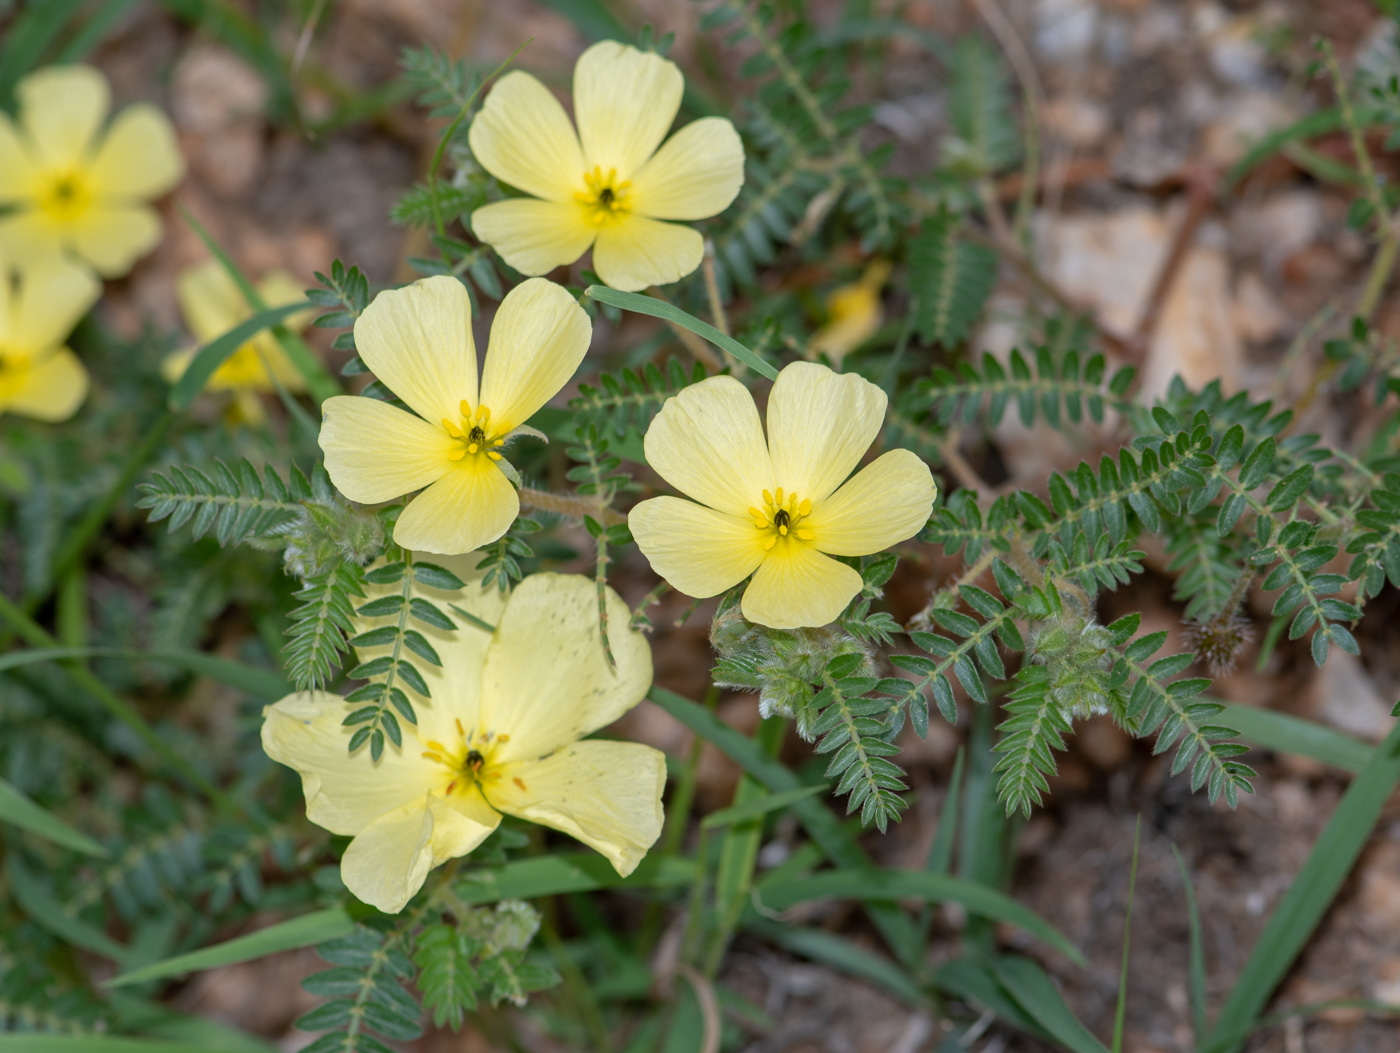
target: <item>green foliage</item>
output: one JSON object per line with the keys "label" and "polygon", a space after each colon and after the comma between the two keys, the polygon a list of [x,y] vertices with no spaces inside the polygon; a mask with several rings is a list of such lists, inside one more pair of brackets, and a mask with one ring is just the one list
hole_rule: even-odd
{"label": "green foliage", "polygon": [[997,272],[997,257],[992,250],[982,245],[968,243],[957,238],[960,218],[944,208],[926,220],[919,234],[910,245],[910,289],[915,308],[915,330],[925,342],[951,347],[961,344],[982,310],[994,284]]}
{"label": "green foliage", "polygon": [[959,38],[954,48],[950,90],[950,112],[954,134],[945,142],[946,166],[964,178],[980,178],[1003,171],[1017,160],[1020,144],[1018,123],[1012,111],[1009,78],[1000,57],[988,42],[979,36],[970,35]]}
{"label": "green foliage", "polygon": [[578,425],[610,430],[619,437],[626,435],[629,429],[643,430],[660,409],[665,400],[690,385],[705,379],[706,372],[698,361],[688,370],[678,359],[671,359],[662,367],[650,362],[639,372],[626,367],[617,377],[607,373],[599,373],[597,386],[582,382],[579,387],[580,394],[570,402]]}

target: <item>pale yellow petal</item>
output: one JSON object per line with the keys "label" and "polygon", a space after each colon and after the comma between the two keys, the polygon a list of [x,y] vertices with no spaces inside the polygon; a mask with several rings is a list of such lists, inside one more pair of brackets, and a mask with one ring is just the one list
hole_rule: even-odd
{"label": "pale yellow petal", "polygon": [[492,832],[499,821],[499,815],[489,813],[494,820],[488,824],[467,815],[438,796],[429,796],[383,815],[356,835],[342,858],[341,876],[348,890],[360,900],[390,915],[401,911],[422,886],[429,872],[446,860],[468,854]]}
{"label": "pale yellow petal", "polygon": [[688,501],[672,497],[658,497],[641,502],[630,511],[627,521],[630,531],[653,570],[679,592],[698,598],[714,596],[737,584],[754,571],[764,557],[763,537],[751,518],[734,516]]}
{"label": "pale yellow petal", "polygon": [[0,370],[0,409],[47,422],[59,422],[71,418],[86,397],[89,385],[87,370],[67,347],[33,360],[10,363]]}
{"label": "pale yellow petal", "polygon": [[836,555],[855,556],[875,553],[914,536],[928,522],[937,490],[928,466],[908,449],[888,451],[859,472],[826,500],[817,505],[802,525],[814,532],[813,545],[822,551]]}
{"label": "pale yellow petal", "polygon": [[202,344],[212,341],[249,316],[250,312],[246,301],[238,287],[219,261],[212,258],[182,269],[176,276],[176,294],[183,318],[192,335]]}
{"label": "pale yellow petal", "polygon": [[35,210],[29,210],[0,215],[0,253],[8,260],[23,260],[29,267],[68,259],[69,234],[67,226],[54,221],[45,213]]}
{"label": "pale yellow petal", "polygon": [[585,222],[583,210],[574,202],[562,203],[531,198],[515,198],[488,204],[472,212],[471,225],[478,239],[488,244],[514,269],[525,275],[543,275],[557,267],[574,263],[593,243],[598,229]]}
{"label": "pale yellow petal", "polygon": [[61,344],[101,295],[102,285],[88,269],[69,262],[48,262],[20,269],[20,286],[12,302],[8,324],[2,321],[4,343],[11,352],[18,351],[36,354],[50,351]]}
{"label": "pale yellow petal", "polygon": [[712,117],[695,121],[681,129],[667,141],[634,177],[629,201],[634,209],[643,215],[666,220],[698,220],[719,214],[733,202],[744,182],[744,153],[741,140],[732,123],[724,118]]}
{"label": "pale yellow petal", "polygon": [[127,107],[116,116],[97,149],[89,170],[93,191],[98,200],[129,199],[149,200],[160,197],[174,187],[184,175],[184,161],[175,140],[174,130],[168,117],[153,105],[139,103]]}
{"label": "pale yellow petal", "polygon": [[741,605],[743,616],[750,621],[778,629],[822,626],[834,621],[849,602],[862,589],[862,579],[857,571],[802,542],[780,541],[767,556],[744,593]]}
{"label": "pale yellow petal", "polygon": [[[306,283],[297,279],[285,271],[275,270],[264,275],[254,286],[263,300],[269,307],[293,303],[305,299]],[[315,308],[309,307],[306,311],[297,312],[283,319],[281,324],[290,331],[297,332],[309,325],[319,312]]]}
{"label": "pale yellow petal", "polygon": [[326,469],[338,490],[348,498],[368,505],[386,501],[434,483],[453,467],[448,455],[455,443],[446,432],[401,409],[375,399],[358,396],[334,396],[323,403],[319,443],[324,452]]}
{"label": "pale yellow petal", "polygon": [[615,168],[618,180],[630,180],[656,151],[678,112],[684,89],[683,75],[674,63],[658,55],[613,41],[601,41],[588,48],[576,63],[574,74],[574,107],[585,164],[590,171],[597,165],[605,176]]}
{"label": "pale yellow petal", "polygon": [[667,400],[649,427],[643,442],[647,463],[676,489],[712,508],[739,517],[747,515],[749,508],[762,505],[762,491],[776,485],[755,402],[744,384],[729,376],[716,376],[689,387]]}
{"label": "pale yellow petal", "polygon": [[31,146],[24,139],[19,129],[7,114],[0,112],[0,203],[9,203],[34,199],[38,192],[39,175],[31,155]]}
{"label": "pale yellow petal", "polygon": [[53,167],[67,167],[82,161],[87,154],[110,106],[110,93],[106,79],[98,70],[88,66],[47,66],[19,80],[15,88],[21,122],[43,165]]}
{"label": "pale yellow petal", "polygon": [[491,410],[492,428],[498,432],[523,424],[571,380],[591,341],[592,324],[588,314],[565,288],[539,277],[522,282],[504,297],[493,321],[482,378],[480,402]]}
{"label": "pale yellow petal", "polygon": [[504,812],[564,832],[604,855],[622,876],[630,874],[659,837],[663,825],[662,794],[666,779],[665,754],[643,744],[594,740],[575,743],[537,761],[505,766],[486,791],[492,805]]}
{"label": "pale yellow petal", "polygon": [[496,636],[488,651],[483,682],[482,730],[511,737],[496,748],[495,762],[504,764],[538,759],[617,719],[643,699],[653,680],[650,646],[642,634],[629,629],[630,608],[610,588],[606,590],[610,643],[617,670],[609,669],[600,643],[598,601],[594,580],[582,576],[539,573],[528,576],[516,587],[497,626]]}
{"label": "pale yellow petal", "polygon": [[445,417],[456,425],[461,419],[460,403],[465,400],[474,407],[477,399],[477,362],[472,332],[469,294],[459,280],[448,275],[438,275],[420,280],[402,288],[379,293],[356,321],[353,332],[359,355],[369,369],[415,412],[435,426]]}
{"label": "pale yellow petal", "polygon": [[856,374],[838,374],[822,364],[799,362],[783,368],[770,393],[767,411],[768,437],[776,483],[815,505],[832,493],[852,472],[878,434],[883,421],[888,398],[880,388]]}
{"label": "pale yellow petal", "polygon": [[93,205],[68,225],[66,235],[76,254],[88,262],[105,278],[120,277],[129,271],[136,260],[150,252],[161,241],[162,225],[158,214],[149,207],[137,205],[102,205]]}
{"label": "pale yellow petal", "polygon": [[504,534],[519,513],[519,500],[514,488],[494,462],[481,455],[471,455],[453,464],[444,475],[411,501],[396,523],[394,539],[402,547],[431,553],[448,554],[464,553],[496,540]]}
{"label": "pale yellow petal", "polygon": [[168,382],[173,384],[182,377],[198,352],[198,348],[189,348],[169,353],[162,359],[160,367],[161,376]]}
{"label": "pale yellow petal", "polygon": [[593,268],[607,285],[620,290],[636,292],[651,286],[671,283],[693,272],[701,263],[703,256],[703,237],[692,228],[633,214],[599,229],[593,253]]}
{"label": "pale yellow petal", "polygon": [[442,766],[421,756],[422,748],[414,734],[406,734],[402,748],[388,742],[378,762],[372,760],[367,745],[350,754],[347,747],[355,729],[341,723],[352,710],[338,694],[311,691],[292,694],[265,709],[261,738],[264,749],[270,758],[299,772],[307,805],[307,818],[335,834],[355,835],[386,813],[420,800],[441,782]]}
{"label": "pale yellow petal", "polygon": [[[485,572],[476,568],[483,554],[475,551],[458,555],[443,555],[424,552],[412,552],[414,564],[432,563],[455,574],[466,583],[462,590],[439,590],[414,581],[411,595],[431,602],[458,628],[449,631],[412,618],[410,626],[425,636],[443,661],[441,666],[415,661],[432,694],[426,700],[400,679],[399,683],[411,697],[418,718],[416,733],[422,741],[456,742],[456,720],[472,729],[478,725],[482,669],[492,634],[463,616],[455,608],[464,610],[492,626],[498,621],[507,599],[494,582],[484,589],[481,585]],[[397,624],[397,613],[376,617],[356,615],[352,622],[356,633]],[[365,603],[402,594],[403,581],[387,584],[365,584]],[[391,643],[378,646],[355,648],[360,663],[393,652]],[[384,565],[383,558],[367,569]]]}
{"label": "pale yellow petal", "polygon": [[524,71],[513,71],[500,78],[487,94],[486,101],[469,128],[468,141],[475,159],[496,178],[531,195],[551,201],[573,203],[573,194],[583,190],[584,161],[576,134],[562,105],[540,81]]}

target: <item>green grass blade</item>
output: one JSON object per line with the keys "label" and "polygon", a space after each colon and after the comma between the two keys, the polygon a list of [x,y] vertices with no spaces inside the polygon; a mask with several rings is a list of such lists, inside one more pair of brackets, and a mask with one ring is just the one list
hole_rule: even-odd
{"label": "green grass blade", "polygon": [[1206,1007],[1206,990],[1207,976],[1205,964],[1202,926],[1197,900],[1189,873],[1177,847],[1173,844],[1172,849],[1181,873],[1188,911],[1189,937],[1189,964],[1188,983],[1194,1040],[1197,1048],[1204,1042],[1207,1030]]}
{"label": "green grass blade", "polygon": [[1352,773],[1360,772],[1371,758],[1374,749],[1367,744],[1326,726],[1271,710],[1237,704],[1228,704],[1218,716],[1219,722],[1237,730],[1241,739],[1253,745],[1279,752],[1301,755]]}
{"label": "green grass blade", "polygon": [[309,946],[348,934],[354,927],[354,923],[341,907],[318,911],[198,950],[178,955],[123,973],[104,982],[103,987],[115,988],[258,959],[277,953]]}
{"label": "green grass blade", "polygon": [[702,828],[711,829],[763,816],[769,812],[779,810],[799,801],[828,791],[829,787],[825,783],[784,792],[765,795],[760,798],[714,812],[704,817],[701,823]]}
{"label": "green grass blade", "polygon": [[823,871],[788,882],[763,884],[764,906],[779,912],[800,903],[825,898],[868,900],[915,898],[935,902],[958,902],[970,912],[995,921],[1004,921],[1019,927],[1080,965],[1087,964],[1082,954],[1069,940],[1036,914],[1010,897],[984,885],[947,875],[929,873],[925,871],[867,867]]}
{"label": "green grass blade", "polygon": [[4,822],[28,831],[57,844],[85,854],[97,857],[105,857],[110,855],[102,845],[69,825],[36,803],[6,780],[0,778],[0,822]]}
{"label": "green grass blade", "polygon": [[[281,325],[272,325],[273,334],[288,358],[306,382],[308,391],[317,405],[329,398],[342,393],[341,387],[304,341]],[[180,212],[185,221],[217,259],[239,288],[249,306],[259,314],[268,311],[268,306],[252,283],[244,276],[228,255],[189,211],[181,207]],[[298,305],[298,309],[306,309],[309,305],[304,302]]]}
{"label": "green grass blade", "polygon": [[125,966],[132,962],[135,954],[133,950],[117,942],[96,927],[70,914],[29,871],[13,851],[6,860],[6,875],[13,898],[31,920],[54,935],[74,946],[83,948]]}
{"label": "green grass blade", "polygon": [[170,406],[177,411],[184,411],[190,407],[218,367],[244,343],[260,332],[277,324],[281,319],[306,308],[306,304],[302,302],[261,310],[200,349],[178,381],[173,386],[169,400]]}
{"label": "green grass blade", "polygon": [[680,326],[709,341],[769,379],[776,380],[778,375],[777,369],[741,343],[712,326],[662,300],[640,294],[624,292],[604,286],[592,285],[585,290],[585,295],[605,304],[668,321]]}
{"label": "green grass blade", "polygon": [[932,973],[932,983],[938,990],[963,1000],[977,1004],[989,1010],[999,1019],[1025,1032],[1048,1042],[1053,1037],[1031,1017],[1003,988],[989,969],[961,957],[939,965]]}
{"label": "green grass blade", "polygon": [[0,671],[36,663],[73,658],[116,657],[171,663],[212,680],[237,688],[256,698],[274,702],[291,693],[292,688],[281,676],[271,671],[258,669],[227,659],[195,651],[145,651],[130,649],[73,647],[69,648],[39,648],[15,652],[0,656]]}
{"label": "green grass blade", "polygon": [[1113,1053],[1121,1053],[1126,1011],[1131,922],[1138,864],[1141,826],[1141,816],[1139,815],[1136,823],[1131,861],[1128,899],[1125,920],[1125,926],[1119,988],[1117,999],[1112,1046]]}
{"label": "green grass blade", "polygon": [[16,84],[24,75],[43,63],[46,50],[61,34],[70,19],[81,13],[84,0],[47,0],[28,5],[14,19],[6,29],[4,46],[0,51],[0,107],[8,102]]}
{"label": "green grass blade", "polygon": [[597,853],[585,852],[545,856],[509,863],[500,867],[472,871],[454,887],[458,900],[466,906],[493,903],[505,898],[529,899],[562,893],[592,891],[605,888],[662,888],[689,885],[696,879],[695,862],[674,857],[648,856],[627,879],[619,876],[608,861]]}
{"label": "green grass blade", "polygon": [[939,824],[929,850],[924,869],[932,873],[947,874],[951,869],[953,850],[957,828],[957,818],[966,757],[964,748],[960,747],[956,755],[953,771],[949,780],[947,794],[940,809]]}
{"label": "green grass blade", "polygon": [[197,1043],[93,1034],[75,1035],[42,1034],[15,1032],[0,1035],[0,1053],[242,1053],[233,1047],[220,1047]]}
{"label": "green grass blade", "polygon": [[1070,1011],[1056,987],[1043,970],[1029,959],[1017,956],[1008,956],[998,960],[993,969],[998,981],[1024,1010],[1057,1041],[1074,1053],[1108,1053],[1107,1049]]}
{"label": "green grass blade", "polygon": [[910,978],[906,970],[888,959],[863,948],[852,941],[823,930],[789,926],[755,916],[745,918],[744,928],[785,949],[814,961],[828,965],[846,974],[869,982],[912,1006],[926,1006],[928,997]]}
{"label": "green grass blade", "polygon": [[1346,791],[1301,870],[1271,916],[1216,1021],[1203,1053],[1214,1053],[1237,1048],[1237,1041],[1228,1037],[1251,1027],[1279,982],[1290,969],[1332,901],[1369,838],[1383,806],[1400,779],[1400,723],[1396,724]]}

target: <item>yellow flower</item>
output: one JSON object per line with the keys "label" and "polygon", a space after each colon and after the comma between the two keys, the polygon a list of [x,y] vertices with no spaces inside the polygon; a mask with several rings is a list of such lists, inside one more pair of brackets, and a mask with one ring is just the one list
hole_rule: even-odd
{"label": "yellow flower", "polygon": [[35,260],[73,253],[106,277],[120,276],[156,245],[161,235],[161,219],[146,203],[165,194],[182,178],[184,167],[169,120],[151,104],[128,105],[103,132],[102,127],[110,106],[110,92],[103,75],[89,66],[64,66],[41,69],[18,82],[19,127],[0,112],[0,207],[13,206],[13,211],[0,219],[0,245],[16,258]]}
{"label": "yellow flower", "polygon": [[11,412],[49,422],[65,421],[75,413],[88,391],[88,374],[73,352],[63,345],[70,331],[101,295],[101,283],[85,268],[53,258],[20,269],[17,283],[12,283],[8,266],[0,258],[0,413]]}
{"label": "yellow flower", "polygon": [[812,357],[823,352],[838,366],[846,355],[860,346],[877,332],[884,319],[880,293],[890,271],[890,264],[882,259],[871,263],[860,280],[838,287],[827,298],[829,321],[813,334],[809,347]]}
{"label": "yellow flower", "polygon": [[[497,827],[502,812],[565,832],[602,853],[624,877],[634,869],[661,832],[665,762],[660,751],[641,744],[579,739],[617,719],[644,697],[653,679],[650,649],[642,634],[614,629],[610,636],[618,671],[609,671],[598,640],[596,591],[592,580],[577,575],[537,574],[524,580],[506,600],[458,562],[438,559],[469,583],[461,593],[427,593],[447,613],[452,602],[497,628],[493,636],[460,617],[456,632],[423,628],[442,659],[442,668],[420,664],[433,698],[414,697],[417,726],[404,722],[402,747],[388,745],[377,764],[364,748],[347,753],[352,728],[341,724],[348,710],[341,697],[321,692],[296,693],[267,708],[261,737],[267,754],[301,774],[309,819],[335,833],[353,836],[340,868],[346,885],[358,898],[390,914],[400,911],[422,885],[430,868],[472,851]],[[607,599],[613,627],[626,626],[630,611],[610,588]]]}
{"label": "yellow flower", "polygon": [[495,316],[479,389],[468,293],[456,278],[438,275],[378,295],[353,326],[356,345],[362,360],[417,416],[370,397],[338,396],[325,401],[320,440],[331,480],[348,499],[369,504],[384,502],[426,487],[398,517],[393,539],[402,547],[446,554],[467,552],[502,536],[520,512],[517,493],[501,467],[501,448],[572,377],[591,340],[591,319],[564,288],[542,279],[526,280],[504,297]]}
{"label": "yellow flower", "polygon": [[[206,385],[208,389],[233,391],[240,417],[254,424],[265,417],[257,393],[275,391],[273,379],[290,393],[305,391],[305,381],[271,333],[264,331],[239,347],[214,372]],[[176,293],[186,324],[200,345],[207,344],[250,317],[254,312],[236,283],[219,261],[212,259],[181,271],[177,278]],[[268,306],[278,306],[304,298],[303,286],[284,271],[273,271],[255,286]],[[182,376],[198,349],[194,348],[171,353],[162,364],[162,371],[172,383]],[[310,311],[291,315],[281,323],[294,331],[303,328],[310,319]]]}
{"label": "yellow flower", "polygon": [[644,436],[647,463],[674,487],[701,503],[665,496],[642,501],[630,511],[629,528],[653,569],[678,590],[694,597],[713,597],[754,574],[742,598],[743,617],[777,629],[824,625],[834,620],[863,586],[859,572],[831,557],[872,554],[915,535],[929,519],[936,490],[929,468],[907,449],[887,452],[846,481],[881,428],[887,401],[883,390],[854,374],[838,374],[821,365],[801,361],[782,369],[767,402],[767,442],[753,398],[743,384],[729,376],[711,377],[667,400]]}
{"label": "yellow flower", "polygon": [[730,120],[707,117],[687,125],[661,145],[679,109],[684,85],[679,67],[660,56],[612,41],[602,41],[587,49],[575,65],[573,88],[577,135],[561,104],[539,80],[519,70],[499,79],[470,128],[468,141],[477,160],[490,174],[531,196],[486,205],[472,213],[471,224],[478,238],[492,246],[512,268],[534,276],[577,260],[592,246],[594,269],[606,284],[626,292],[675,281],[694,271],[703,257],[703,239],[694,229],[664,220],[694,221],[716,215],[731,204],[743,183],[743,147]]}

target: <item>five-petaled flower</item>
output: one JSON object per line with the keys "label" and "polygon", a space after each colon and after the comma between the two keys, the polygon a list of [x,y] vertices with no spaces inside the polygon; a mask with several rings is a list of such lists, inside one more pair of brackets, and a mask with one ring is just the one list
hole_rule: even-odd
{"label": "five-petaled flower", "polygon": [[706,117],[689,124],[661,144],[678,111],[685,85],[677,65],[657,55],[612,41],[602,41],[587,49],[575,65],[573,88],[577,135],[560,103],[535,77],[516,70],[497,82],[470,128],[469,142],[476,159],[492,175],[531,196],[486,204],[471,215],[474,233],[521,273],[539,275],[577,260],[592,245],[594,270],[606,284],[628,292],[675,281],[694,271],[703,257],[703,239],[693,228],[668,221],[693,221],[717,215],[733,201],[743,182],[743,146],[730,120]]}
{"label": "five-petaled flower", "polygon": [[12,256],[28,261],[73,254],[107,277],[121,276],[160,240],[160,217],[147,203],[173,188],[185,171],[168,117],[152,105],[137,103],[122,110],[103,133],[102,126],[111,104],[108,84],[99,71],[87,66],[60,66],[39,70],[18,82],[19,126],[0,112],[0,206],[12,209],[0,219],[0,243]]}
{"label": "five-petaled flower", "polygon": [[[232,391],[238,418],[251,424],[261,423],[265,415],[258,394],[275,391],[277,384],[292,394],[306,390],[305,381],[271,333],[265,330],[236,349],[210,376],[206,389]],[[179,272],[175,290],[187,327],[202,346],[249,318],[254,311],[241,290],[220,261],[212,259]],[[255,287],[267,305],[278,306],[303,299],[302,286],[286,272],[276,271],[267,274]],[[182,376],[198,349],[188,349],[171,353],[162,364],[162,371],[172,383]],[[310,311],[285,318],[282,324],[295,332],[310,321]]]}
{"label": "five-petaled flower", "polygon": [[542,279],[528,279],[504,297],[495,316],[479,388],[468,293],[458,279],[438,275],[378,295],[354,324],[357,351],[370,370],[418,416],[367,396],[337,396],[324,402],[320,442],[329,476],[345,497],[364,503],[381,503],[423,488],[397,519],[393,538],[401,547],[458,555],[500,538],[519,514],[519,499],[502,466],[502,447],[572,377],[591,340],[591,320],[566,289]]}
{"label": "five-petaled flower", "polygon": [[[365,748],[347,752],[354,727],[343,726],[346,708],[341,697],[317,691],[294,694],[267,708],[261,739],[268,755],[300,773],[310,819],[333,832],[353,836],[340,867],[346,885],[358,898],[390,914],[400,911],[422,885],[430,868],[473,851],[497,826],[502,812],[565,832],[602,853],[624,877],[634,869],[661,832],[665,762],[661,752],[643,744],[579,739],[613,721],[644,698],[652,679],[651,649],[640,632],[612,630],[616,673],[606,665],[598,635],[597,591],[591,578],[547,573],[528,576],[506,600],[493,585],[482,590],[474,553],[463,560],[439,560],[468,582],[465,590],[448,594],[425,590],[446,611],[453,603],[495,628],[494,635],[462,618],[456,632],[425,628],[444,664],[423,669],[432,699],[414,698],[417,725],[404,724],[402,746],[388,746],[375,764]],[[609,588],[608,610],[613,626],[626,626],[630,611]],[[542,645],[551,652],[548,662],[539,660]]]}
{"label": "five-petaled flower", "polygon": [[863,587],[859,572],[830,556],[858,556],[878,552],[919,532],[930,516],[937,489],[927,466],[909,450],[888,451],[846,481],[880,430],[887,403],[883,390],[855,374],[838,374],[821,365],[799,361],[781,370],[768,401],[766,443],[755,402],[745,386],[730,376],[711,377],[669,398],[644,435],[646,462],[668,482],[700,503],[665,496],[642,501],[631,510],[628,526],[653,569],[679,591],[695,597],[715,596],[754,574],[740,606],[745,619],[775,628],[818,626],[831,622]]}
{"label": "five-petaled flower", "polygon": [[88,391],[88,375],[82,364],[64,342],[71,330],[102,293],[99,281],[83,266],[52,258],[20,268],[16,283],[7,264],[0,257],[0,413],[11,412],[49,422],[65,421],[75,413]]}

